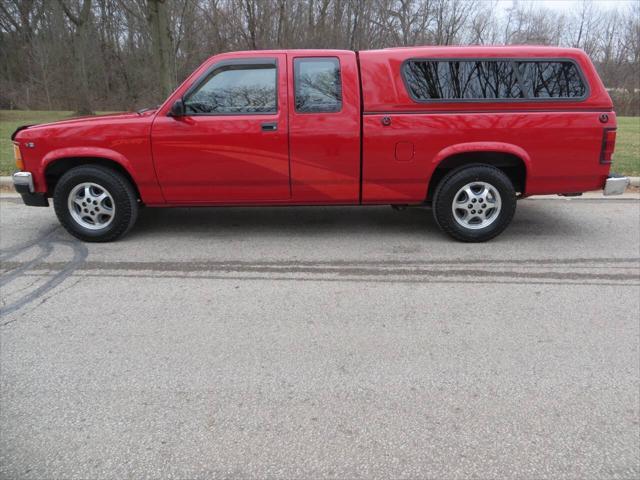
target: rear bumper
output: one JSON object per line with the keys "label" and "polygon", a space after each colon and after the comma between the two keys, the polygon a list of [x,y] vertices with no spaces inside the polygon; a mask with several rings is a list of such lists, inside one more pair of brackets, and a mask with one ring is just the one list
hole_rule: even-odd
{"label": "rear bumper", "polygon": [[12,177],[15,190],[20,194],[25,205],[30,206],[49,206],[45,193],[38,193],[34,191],[33,176],[28,172],[15,172]]}
{"label": "rear bumper", "polygon": [[603,193],[605,196],[616,195],[620,195],[624,193],[626,189],[630,182],[628,177],[612,175],[605,182]]}

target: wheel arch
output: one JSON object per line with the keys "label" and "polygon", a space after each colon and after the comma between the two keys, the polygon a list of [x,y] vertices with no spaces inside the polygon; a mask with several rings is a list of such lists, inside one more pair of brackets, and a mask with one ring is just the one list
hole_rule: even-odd
{"label": "wheel arch", "polygon": [[488,164],[500,169],[511,179],[517,192],[524,194],[526,190],[526,185],[530,172],[531,161],[530,157],[524,149],[512,144],[497,142],[473,142],[471,143],[459,144],[448,147],[440,151],[434,158],[432,163],[433,167],[427,190],[427,201],[431,201],[434,192],[441,179],[450,171],[471,164]]}
{"label": "wheel arch", "polygon": [[96,165],[111,169],[123,175],[131,184],[136,192],[137,198],[141,198],[139,189],[134,179],[134,175],[130,164],[126,158],[117,152],[112,152],[105,149],[96,149],[99,150],[107,150],[105,152],[92,149],[87,151],[63,149],[45,156],[42,163],[42,174],[47,186],[47,195],[52,195],[58,180],[70,169],[78,166],[91,165]]}

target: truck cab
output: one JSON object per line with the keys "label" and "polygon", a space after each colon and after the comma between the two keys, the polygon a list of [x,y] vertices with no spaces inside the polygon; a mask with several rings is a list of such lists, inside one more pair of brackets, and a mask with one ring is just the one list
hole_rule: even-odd
{"label": "truck cab", "polygon": [[165,201],[172,204],[191,203],[218,204],[287,203],[354,204],[360,201],[360,142],[361,108],[357,60],[354,52],[331,50],[327,51],[274,52],[270,51],[233,53],[216,56],[194,73],[193,81],[186,81],[160,109],[151,130],[154,163]]}
{"label": "truck cab", "polygon": [[417,47],[355,52],[342,50],[273,50],[224,53],[207,59],[158,109],[19,128],[13,135],[19,171],[13,179],[26,204],[46,206],[51,197],[59,220],[70,233],[86,241],[112,241],[132,229],[139,207],[266,205],[404,205],[431,206],[438,226],[461,241],[486,241],[502,232],[514,216],[517,198],[540,194],[574,194],[604,188],[606,194],[622,193],[629,179],[609,176],[617,123],[611,100],[587,55],[579,49],[521,46],[517,47]]}

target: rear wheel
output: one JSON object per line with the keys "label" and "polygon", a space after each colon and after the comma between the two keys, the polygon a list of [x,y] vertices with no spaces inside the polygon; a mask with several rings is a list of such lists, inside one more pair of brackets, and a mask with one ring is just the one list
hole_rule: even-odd
{"label": "rear wheel", "polygon": [[56,214],[60,222],[67,231],[81,240],[95,242],[103,242],[115,240],[128,232],[136,221],[138,209],[137,195],[132,185],[123,175],[113,170],[99,166],[80,166],[70,170],[61,177],[56,186],[53,197]]}
{"label": "rear wheel", "polygon": [[468,242],[481,242],[493,238],[502,232],[510,223],[515,212],[516,204],[516,192],[510,179],[500,169],[487,165],[476,164],[456,169],[444,177],[437,186],[433,199],[433,212],[435,220],[442,230],[457,240]]}

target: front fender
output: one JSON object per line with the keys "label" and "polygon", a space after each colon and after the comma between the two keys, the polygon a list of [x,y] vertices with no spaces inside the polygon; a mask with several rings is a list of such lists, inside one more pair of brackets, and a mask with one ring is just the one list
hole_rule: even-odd
{"label": "front fender", "polygon": [[40,164],[40,169],[39,174],[43,177],[47,167],[57,160],[68,158],[100,158],[116,162],[126,170],[132,178],[135,178],[135,170],[130,162],[125,156],[118,152],[110,149],[98,147],[68,147],[49,151],[43,158]]}

